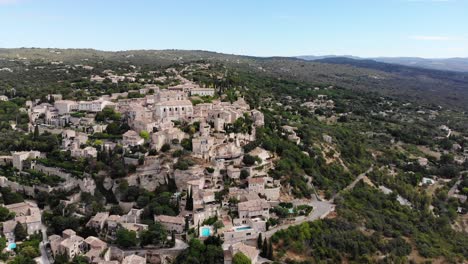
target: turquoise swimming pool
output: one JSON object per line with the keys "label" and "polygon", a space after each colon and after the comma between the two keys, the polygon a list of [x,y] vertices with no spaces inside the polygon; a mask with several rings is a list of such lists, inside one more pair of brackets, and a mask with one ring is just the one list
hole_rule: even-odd
{"label": "turquoise swimming pool", "polygon": [[235,229],[238,231],[240,231],[252,229],[251,228],[250,226],[245,226],[243,227],[239,227]]}
{"label": "turquoise swimming pool", "polygon": [[204,237],[209,237],[211,235],[211,231],[209,227],[202,227],[201,230],[201,236]]}
{"label": "turquoise swimming pool", "polygon": [[17,247],[16,243],[10,243],[8,246],[9,249],[12,250],[16,248]]}

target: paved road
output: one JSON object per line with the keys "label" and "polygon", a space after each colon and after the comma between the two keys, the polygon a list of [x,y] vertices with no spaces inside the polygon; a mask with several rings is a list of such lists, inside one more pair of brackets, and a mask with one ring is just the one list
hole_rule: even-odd
{"label": "paved road", "polygon": [[307,204],[313,207],[313,210],[309,216],[305,217],[296,217],[295,221],[290,223],[279,226],[271,229],[264,233],[264,237],[265,235],[268,239],[269,238],[276,232],[280,230],[286,229],[291,226],[296,225],[298,225],[304,222],[308,222],[323,218],[327,216],[330,212],[334,211],[335,207],[335,206],[332,202],[328,201],[310,201]]}
{"label": "paved road", "polygon": [[[303,202],[302,204],[307,204],[313,207],[313,211],[309,216],[305,217],[297,217],[294,222],[287,224],[282,225],[271,229],[263,234],[268,238],[272,236],[276,232],[287,228],[291,226],[300,224],[304,222],[308,222],[324,218],[330,213],[335,210],[335,206],[333,203],[335,199],[340,194],[336,193],[329,201],[319,201],[311,200],[313,201]],[[362,173],[350,184],[344,189],[345,191],[353,189],[359,181],[360,181],[369,173],[374,169],[371,166],[367,171]],[[300,201],[293,201],[296,206],[302,203]]]}
{"label": "paved road", "polygon": [[177,254],[182,251],[188,248],[188,244],[183,241],[179,239],[176,239],[176,242],[174,247],[170,248],[162,248],[154,249],[150,248],[138,249],[132,249],[124,250],[125,254],[125,255],[129,255],[134,254],[142,256],[146,254],[147,251],[151,251],[152,253],[169,254]]}
{"label": "paved road", "polygon": [[41,264],[49,264],[51,263],[48,257],[46,246],[48,242],[48,239],[46,231],[47,229],[43,224],[41,230],[43,239],[40,243],[39,245],[41,254],[40,260],[38,259],[39,260]]}

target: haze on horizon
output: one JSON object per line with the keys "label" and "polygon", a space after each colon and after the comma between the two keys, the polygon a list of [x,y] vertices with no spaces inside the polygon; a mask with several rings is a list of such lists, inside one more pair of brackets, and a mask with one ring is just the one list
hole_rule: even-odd
{"label": "haze on horizon", "polygon": [[315,2],[303,0],[281,1],[274,0],[217,2],[213,0],[197,1],[184,0],[174,1],[149,0],[123,1],[104,0],[100,1],[16,0],[0,0],[0,48],[36,47],[47,48],[90,48],[102,50],[167,49],[204,50],[234,54],[258,56],[341,55],[346,54],[363,57],[414,57],[435,58],[468,57],[468,15],[468,0],[384,0],[380,1],[362,0],[352,1],[334,0]]}

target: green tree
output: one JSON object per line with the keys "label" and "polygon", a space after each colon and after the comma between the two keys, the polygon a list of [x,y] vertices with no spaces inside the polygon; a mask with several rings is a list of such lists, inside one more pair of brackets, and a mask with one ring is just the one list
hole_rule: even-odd
{"label": "green tree", "polygon": [[7,263],[12,264],[36,264],[36,261],[30,257],[19,254],[14,259]]}
{"label": "green tree", "polygon": [[150,137],[150,136],[149,132],[148,132],[144,130],[139,133],[140,137],[144,139],[145,141],[149,141]]}
{"label": "green tree", "polygon": [[166,144],[168,143],[164,144],[161,148],[162,153],[163,152],[166,152],[170,150],[171,148],[170,144]]}
{"label": "green tree", "polygon": [[266,237],[263,242],[261,251],[260,255],[265,258],[269,257],[268,256],[268,241]]}
{"label": "green tree", "polygon": [[239,252],[235,254],[233,258],[233,264],[250,264],[252,263],[250,259],[244,254],[241,252]]}
{"label": "green tree", "polygon": [[137,246],[138,243],[137,236],[136,232],[132,231],[130,231],[124,228],[121,228],[117,231],[116,236],[116,244],[123,248],[128,248]]}
{"label": "green tree", "polygon": [[40,256],[39,249],[37,248],[35,248],[30,245],[23,247],[20,250],[20,254],[21,254],[30,258],[35,258],[39,256]]}
{"label": "green tree", "polygon": [[181,145],[184,149],[188,151],[192,151],[192,143],[191,139],[186,138],[182,139],[181,144]]}
{"label": "green tree", "polygon": [[22,241],[26,239],[28,235],[26,228],[20,223],[18,221],[14,229],[15,240]]}
{"label": "green tree", "polygon": [[88,264],[89,262],[87,258],[88,257],[82,256],[75,256],[71,262],[71,264]]}
{"label": "green tree", "polygon": [[186,202],[185,209],[189,211],[193,210],[193,195],[190,189],[189,190],[188,196]]}
{"label": "green tree", "polygon": [[33,138],[36,139],[40,138],[39,137],[39,129],[37,125],[34,127],[34,129]]}
{"label": "green tree", "polygon": [[263,248],[263,244],[262,233],[259,233],[257,240],[257,247],[258,249],[262,249]]}
{"label": "green tree", "polygon": [[141,245],[144,246],[148,245],[161,246],[166,244],[167,240],[167,232],[163,226],[158,222],[155,223],[149,226],[148,230],[143,231],[141,234]]}
{"label": "green tree", "polygon": [[273,260],[274,253],[273,248],[272,242],[270,241],[269,240],[268,247],[267,258],[271,260]]}
{"label": "green tree", "polygon": [[3,222],[9,220],[13,218],[15,214],[11,212],[6,208],[2,206],[0,206],[0,222]]}

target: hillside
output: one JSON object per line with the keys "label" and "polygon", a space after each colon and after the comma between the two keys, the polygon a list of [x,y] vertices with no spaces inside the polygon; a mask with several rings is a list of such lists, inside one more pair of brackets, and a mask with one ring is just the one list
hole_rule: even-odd
{"label": "hillside", "polygon": [[97,67],[109,65],[131,64],[145,66],[150,68],[168,66],[172,64],[199,61],[204,61],[214,63],[221,63],[233,69],[239,69],[267,76],[323,84],[331,83],[351,89],[374,92],[432,104],[468,109],[468,74],[424,69],[367,61],[337,58],[331,58],[314,61],[306,61],[301,59],[276,57],[264,58],[232,55],[203,51],[161,50],[143,50],[112,52],[101,51],[89,49],[69,49],[65,50],[51,49],[0,49],[0,68],[11,68],[14,72],[0,71],[0,76],[4,86],[20,86],[18,80],[23,68],[28,65],[38,65],[42,63],[59,62],[66,64],[87,64]]}
{"label": "hillside", "polygon": [[304,56],[297,56],[297,58],[308,60],[317,60],[324,59],[341,57],[364,60],[370,60],[387,63],[396,64],[413,67],[423,68],[436,70],[449,71],[464,72],[468,72],[468,58],[455,58],[437,59],[433,59],[413,57],[379,57],[365,58],[353,56],[345,55],[341,56],[331,55],[318,56],[306,55]]}
{"label": "hillside", "polygon": [[409,66],[425,68],[439,70],[446,70],[464,72],[468,72],[468,58],[459,58],[437,59],[411,58],[412,57],[390,58],[382,57],[380,58],[373,58],[374,60],[382,62],[398,64]]}
{"label": "hillside", "polygon": [[[468,238],[464,224],[468,209],[468,116],[455,105],[456,100],[433,95],[445,91],[456,92],[465,85],[464,74],[420,69],[368,61],[334,58],[313,62],[287,58],[259,58],[200,51],[136,51],[108,52],[89,50],[16,49],[0,51],[0,173],[2,180],[0,203],[12,207],[3,208],[3,226],[16,223],[8,210],[25,199],[36,201],[42,223],[53,240],[61,241],[65,230],[72,229],[86,241],[98,238],[108,245],[123,250],[172,250],[174,264],[220,264],[238,255],[222,250],[242,242],[262,258],[289,264],[321,263],[463,263],[468,259]],[[27,244],[40,243],[42,238],[15,232],[15,241],[22,241],[16,256],[0,255],[0,262],[31,263],[40,253],[29,254]],[[92,252],[84,247],[72,260],[54,254],[55,263],[88,263],[79,260]],[[13,161],[19,156],[24,157],[22,164]],[[139,217],[128,223],[134,211]],[[430,103],[450,106],[440,108]]]}
{"label": "hillside", "polygon": [[66,64],[87,64],[95,66],[103,66],[110,63],[115,64],[132,64],[151,67],[159,67],[179,63],[198,61],[204,61],[214,63],[222,63],[230,67],[280,78],[317,83],[333,83],[340,86],[363,91],[376,92],[386,95],[396,96],[417,101],[421,101],[431,104],[468,109],[468,74],[401,66],[364,60],[355,60],[347,58],[328,58],[315,61],[307,61],[299,59],[274,57],[270,58],[263,58],[233,55],[202,51],[162,50],[143,50],[110,52],[87,49],[69,49],[65,50],[51,49],[25,49],[0,49],[0,68],[8,67],[12,68],[19,67],[17,71],[10,73],[4,71],[0,72],[1,79],[5,81],[9,79],[18,79],[16,73],[21,73],[21,67],[30,64],[45,62],[60,61]]}

